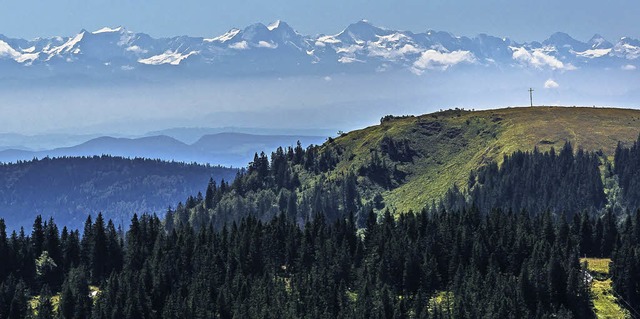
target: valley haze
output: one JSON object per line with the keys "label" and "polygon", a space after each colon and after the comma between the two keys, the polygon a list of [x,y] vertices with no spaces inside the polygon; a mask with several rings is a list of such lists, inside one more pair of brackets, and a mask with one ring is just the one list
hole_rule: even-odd
{"label": "valley haze", "polygon": [[10,149],[0,150],[0,163],[14,163],[18,161],[28,161],[35,158],[41,159],[47,157],[52,158],[90,156],[106,154],[118,157],[159,159],[165,161],[219,165],[228,167],[243,168],[253,159],[255,154],[263,152],[268,154],[279,147],[295,146],[299,142],[304,149],[310,145],[320,145],[328,138],[324,136],[281,135],[261,135],[238,133],[220,133],[216,134],[201,135],[194,143],[186,143],[170,136],[164,135],[158,135],[135,138],[117,138],[106,136],[98,137],[77,145],[37,151]]}

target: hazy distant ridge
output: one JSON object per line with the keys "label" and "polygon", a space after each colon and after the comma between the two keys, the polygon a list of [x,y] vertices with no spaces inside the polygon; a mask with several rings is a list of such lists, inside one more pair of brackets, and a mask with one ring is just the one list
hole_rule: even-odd
{"label": "hazy distant ridge", "polygon": [[171,137],[164,135],[134,138],[99,137],[75,146],[42,151],[30,151],[11,149],[0,151],[0,162],[14,162],[18,160],[30,160],[34,158],[76,156],[110,155],[134,158],[136,157],[158,159],[191,163],[192,162],[238,167],[245,167],[253,158],[254,153],[263,151],[269,153],[273,151],[280,146],[294,146],[299,140],[304,147],[310,144],[322,144],[326,137],[316,136],[277,135],[257,135],[238,133],[220,133],[216,134],[204,135],[194,143],[188,144]]}

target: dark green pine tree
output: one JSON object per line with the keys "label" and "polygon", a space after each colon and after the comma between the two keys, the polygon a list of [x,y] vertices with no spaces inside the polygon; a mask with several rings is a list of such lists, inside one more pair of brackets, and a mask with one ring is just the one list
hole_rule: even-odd
{"label": "dark green pine tree", "polygon": [[296,221],[296,220],[298,213],[297,205],[298,207],[296,191],[292,191],[288,199],[287,203],[287,207],[286,211],[288,216],[291,220]]}
{"label": "dark green pine tree", "polygon": [[602,257],[611,257],[612,255],[616,240],[618,236],[618,232],[616,224],[616,218],[612,210],[607,210],[602,218],[602,236],[599,243]]}
{"label": "dark green pine tree", "polygon": [[123,263],[123,249],[121,240],[119,238],[118,232],[115,227],[114,223],[110,219],[107,224],[106,235],[106,246],[107,256],[104,278],[108,277],[113,271],[118,271],[122,269]]}
{"label": "dark green pine tree", "polygon": [[205,208],[208,209],[213,209],[215,205],[215,194],[217,190],[217,186],[213,178],[210,178],[205,194]]}
{"label": "dark green pine tree", "polygon": [[48,275],[47,282],[49,286],[56,290],[60,287],[63,281],[64,271],[63,266],[63,259],[61,247],[61,242],[57,226],[54,222],[53,218],[50,218],[45,227],[45,236],[43,246],[44,251],[46,251],[53,262],[53,267]]}
{"label": "dark green pine tree", "polygon": [[59,313],[62,319],[74,319],[89,318],[91,314],[92,301],[90,297],[90,293],[86,276],[84,270],[80,268],[75,268],[70,270],[62,286],[61,294],[59,304]]}
{"label": "dark green pine tree", "polygon": [[69,319],[74,318],[75,308],[76,307],[73,292],[70,285],[66,281],[62,288],[59,303],[58,309],[59,313],[61,319]]}
{"label": "dark green pine tree", "polygon": [[43,250],[44,241],[45,239],[45,235],[43,223],[41,215],[37,215],[35,219],[33,224],[32,235],[31,233],[32,251],[34,256],[40,256]]}
{"label": "dark green pine tree", "polygon": [[51,319],[55,318],[53,306],[51,302],[51,292],[48,286],[44,285],[40,292],[38,299],[38,303],[35,318],[38,319]]}
{"label": "dark green pine tree", "polygon": [[80,249],[81,265],[90,269],[93,255],[93,222],[90,215],[85,219],[84,227],[80,243]]}
{"label": "dark green pine tree", "polygon": [[108,270],[111,262],[109,253],[107,249],[108,247],[107,236],[105,228],[105,223],[102,214],[99,213],[91,229],[92,233],[92,241],[89,245],[90,253],[90,265],[89,269],[91,274],[90,278],[92,283],[97,284],[109,275]]}
{"label": "dark green pine tree", "polygon": [[10,253],[10,249],[8,245],[6,229],[6,225],[4,219],[0,218],[0,256],[5,256],[3,262],[0,262],[0,283],[2,283],[8,275],[11,268],[11,260],[6,260]]}
{"label": "dark green pine tree", "polygon": [[80,236],[78,230],[69,232],[66,227],[64,227],[61,236],[62,265],[63,273],[67,273],[71,268],[79,267],[81,260]]}
{"label": "dark green pine tree", "polygon": [[28,296],[28,290],[24,282],[19,281],[15,287],[12,300],[11,300],[7,319],[18,319],[27,318],[29,313]]}
{"label": "dark green pine tree", "polygon": [[594,243],[593,242],[593,231],[591,219],[586,211],[583,211],[581,215],[580,224],[579,234],[580,238],[580,252],[581,256],[596,256],[593,252]]}

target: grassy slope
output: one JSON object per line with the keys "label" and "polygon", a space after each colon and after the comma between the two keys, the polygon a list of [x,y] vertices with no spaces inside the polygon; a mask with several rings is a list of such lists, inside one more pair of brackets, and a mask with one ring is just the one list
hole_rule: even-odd
{"label": "grassy slope", "polygon": [[617,298],[614,296],[612,288],[612,282],[609,273],[609,265],[611,261],[610,259],[583,258],[581,262],[587,261],[589,271],[594,277],[591,288],[593,305],[597,318],[630,318],[630,314],[617,303]]}
{"label": "grassy slope", "polygon": [[[544,150],[561,148],[565,141],[571,141],[573,145],[588,150],[601,150],[608,156],[612,156],[618,141],[628,143],[634,141],[640,132],[640,110],[603,108],[551,107],[535,107],[531,108],[513,108],[479,111],[460,111],[452,110],[414,117],[396,118],[378,125],[346,134],[333,142],[346,150],[333,174],[340,174],[358,167],[369,160],[371,149],[380,149],[380,141],[386,135],[395,139],[408,139],[411,146],[418,154],[412,163],[398,163],[400,169],[408,174],[403,183],[394,189],[382,191],[385,202],[390,209],[398,211],[419,210],[432,201],[439,198],[455,183],[463,187],[470,171],[491,160],[501,161],[503,154],[509,154],[517,150],[531,150],[535,147]],[[360,178],[361,185],[372,194],[376,189],[367,180]]]}

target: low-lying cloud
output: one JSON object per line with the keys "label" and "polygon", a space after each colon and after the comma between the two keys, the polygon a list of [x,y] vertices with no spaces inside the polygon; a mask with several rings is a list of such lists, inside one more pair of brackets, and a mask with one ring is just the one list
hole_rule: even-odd
{"label": "low-lying cloud", "polygon": [[476,59],[472,52],[466,51],[441,52],[434,50],[429,50],[422,53],[420,57],[413,65],[414,71],[418,71],[420,73],[427,69],[436,69],[445,70],[450,67],[462,63],[474,63]]}
{"label": "low-lying cloud", "polygon": [[544,84],[544,88],[547,89],[554,89],[559,88],[560,85],[555,81],[552,79],[548,79]]}
{"label": "low-lying cloud", "polygon": [[513,54],[513,59],[526,66],[529,66],[540,69],[549,68],[553,70],[574,70],[577,68],[570,63],[566,64],[559,60],[557,58],[547,54],[543,51],[539,49],[535,49],[530,52],[526,48],[522,47],[511,47]]}

